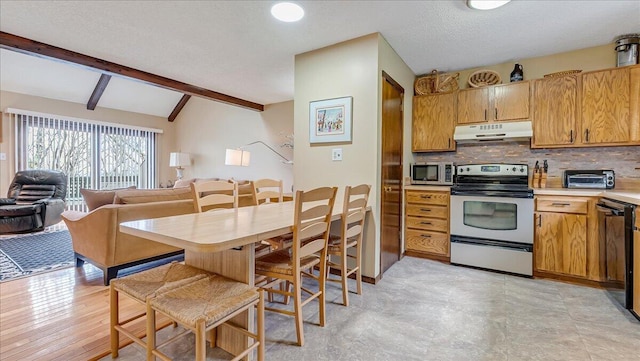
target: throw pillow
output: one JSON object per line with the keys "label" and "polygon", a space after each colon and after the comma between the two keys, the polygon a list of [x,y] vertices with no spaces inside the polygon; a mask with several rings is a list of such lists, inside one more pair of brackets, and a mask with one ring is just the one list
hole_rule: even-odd
{"label": "throw pillow", "polygon": [[191,179],[186,179],[176,180],[173,186],[173,188],[177,188],[190,187],[190,184],[196,181],[195,177]]}
{"label": "throw pillow", "polygon": [[109,204],[113,204],[115,196],[117,190],[126,189],[136,189],[136,186],[130,186],[130,187],[114,189],[105,190],[101,190],[87,189],[81,188],[80,192],[83,197],[86,204],[89,212],[90,212],[104,205]]}

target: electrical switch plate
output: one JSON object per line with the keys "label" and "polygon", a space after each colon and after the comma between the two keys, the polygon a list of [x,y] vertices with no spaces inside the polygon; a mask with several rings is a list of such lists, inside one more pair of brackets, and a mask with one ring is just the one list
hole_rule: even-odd
{"label": "electrical switch plate", "polygon": [[6,153],[0,153],[0,161],[6,161]]}
{"label": "electrical switch plate", "polygon": [[334,148],[336,149],[332,149],[332,161],[342,161],[342,148]]}

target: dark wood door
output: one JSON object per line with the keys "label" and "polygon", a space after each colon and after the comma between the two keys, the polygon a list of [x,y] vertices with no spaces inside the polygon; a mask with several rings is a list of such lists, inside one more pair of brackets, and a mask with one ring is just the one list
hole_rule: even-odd
{"label": "dark wood door", "polygon": [[381,162],[382,166],[381,183],[381,266],[381,274],[399,260],[401,255],[401,241],[400,237],[401,223],[402,168],[403,130],[403,101],[404,89],[387,74],[383,72],[382,109],[382,139]]}

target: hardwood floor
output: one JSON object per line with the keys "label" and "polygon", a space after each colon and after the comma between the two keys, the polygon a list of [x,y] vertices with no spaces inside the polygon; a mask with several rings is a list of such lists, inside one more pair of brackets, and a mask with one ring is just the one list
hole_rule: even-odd
{"label": "hardwood floor", "polygon": [[[109,354],[109,288],[102,283],[102,271],[88,264],[81,268],[70,268],[0,283],[0,360],[96,360]],[[144,310],[144,307],[126,297],[121,297],[121,318],[128,318]],[[134,332],[144,334],[144,317],[133,328]],[[165,319],[159,322],[163,327],[170,323]],[[121,337],[121,345],[130,344],[125,339]]]}

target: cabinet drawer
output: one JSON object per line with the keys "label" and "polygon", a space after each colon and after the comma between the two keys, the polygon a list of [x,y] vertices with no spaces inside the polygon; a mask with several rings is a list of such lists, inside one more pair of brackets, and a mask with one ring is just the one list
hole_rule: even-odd
{"label": "cabinet drawer", "polygon": [[449,193],[437,192],[422,192],[410,191],[406,193],[406,202],[409,203],[429,204],[440,205],[448,205]]}
{"label": "cabinet drawer", "polygon": [[561,199],[555,198],[539,197],[536,201],[536,211],[546,212],[567,213],[586,214],[588,207],[587,208],[588,202],[586,199]]}
{"label": "cabinet drawer", "polygon": [[422,205],[408,204],[406,207],[406,216],[412,216],[431,217],[436,218],[447,219],[449,215],[448,208],[444,206],[430,205]]}
{"label": "cabinet drawer", "polygon": [[411,250],[432,253],[442,255],[449,256],[449,238],[447,234],[433,232],[412,230],[408,230],[405,232],[406,238],[405,246],[407,250]]}
{"label": "cabinet drawer", "polygon": [[444,219],[426,218],[408,216],[406,219],[406,226],[409,228],[429,230],[437,231],[447,233],[448,231],[448,220]]}

